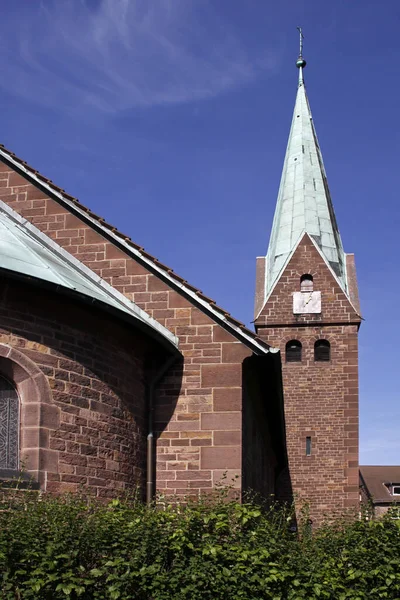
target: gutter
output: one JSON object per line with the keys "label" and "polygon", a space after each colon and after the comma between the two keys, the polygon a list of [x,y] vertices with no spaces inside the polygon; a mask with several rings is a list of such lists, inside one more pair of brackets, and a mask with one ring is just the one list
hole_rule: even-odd
{"label": "gutter", "polygon": [[155,489],[155,455],[154,432],[154,394],[157,386],[173,363],[177,361],[178,355],[174,353],[172,356],[168,357],[155,374],[147,382],[146,390],[147,396],[148,422],[147,445],[146,470],[146,501],[147,507],[151,505],[153,501]]}

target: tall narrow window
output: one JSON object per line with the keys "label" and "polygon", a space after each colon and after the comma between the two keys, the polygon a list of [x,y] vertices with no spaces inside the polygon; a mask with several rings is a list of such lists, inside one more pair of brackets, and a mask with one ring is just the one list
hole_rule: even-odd
{"label": "tall narrow window", "polygon": [[314,361],[330,361],[331,353],[330,344],[328,340],[316,340],[314,347]]}
{"label": "tall narrow window", "polygon": [[0,376],[0,470],[17,470],[19,467],[19,399],[16,391],[12,384],[4,378]]}
{"label": "tall narrow window", "polygon": [[297,340],[292,340],[286,343],[286,362],[301,362],[302,356],[302,343]]}
{"label": "tall narrow window", "polygon": [[313,276],[310,274],[303,274],[300,279],[300,288],[302,292],[312,292],[313,290]]}
{"label": "tall narrow window", "polygon": [[306,456],[311,456],[312,448],[312,441],[310,436],[307,436],[306,439]]}

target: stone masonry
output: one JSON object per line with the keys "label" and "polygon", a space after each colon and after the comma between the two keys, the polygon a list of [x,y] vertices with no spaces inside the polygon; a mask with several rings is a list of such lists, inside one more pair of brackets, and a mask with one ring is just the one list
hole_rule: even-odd
{"label": "stone masonry", "polygon": [[[342,290],[309,236],[305,234],[279,279],[264,307],[255,322],[257,333],[272,345],[280,348],[282,356],[286,430],[290,481],[295,494],[310,503],[312,520],[319,520],[324,513],[330,516],[350,507],[356,507],[359,501],[358,480],[358,342],[359,314]],[[313,275],[314,290],[322,292],[322,313],[293,315],[293,293],[300,291],[300,279],[303,274]],[[314,342],[320,339],[328,340],[331,345],[331,360],[327,362],[314,362]],[[302,345],[302,361],[285,363],[285,345],[291,340],[299,340]],[[311,437],[312,451],[310,456],[306,456],[306,437]]]}
{"label": "stone masonry", "polygon": [[[162,381],[157,393],[156,411],[157,437],[157,491],[170,494],[195,493],[212,488],[225,473],[229,480],[235,477],[235,487],[241,489],[242,467],[242,367],[244,360],[252,355],[252,350],[228,332],[164,280],[133,258],[80,217],[57,201],[8,164],[0,162],[0,199],[54,240],[61,246],[179,337],[179,348],[183,359],[175,363]],[[84,482],[87,477],[103,486],[105,474],[104,460],[111,465],[113,458],[102,453],[91,455],[90,445],[84,444],[85,432],[91,428],[90,418],[76,415],[69,403],[64,416],[64,437],[51,441],[68,467],[60,476],[51,476],[51,489],[61,489]],[[55,378],[53,393],[60,403],[74,387],[82,385],[87,374],[77,371],[78,382]],[[47,376],[51,377],[55,369],[70,370],[57,364],[59,359],[65,362],[65,357],[56,357],[44,365]],[[102,390],[93,389],[92,394],[79,409],[88,410],[88,404],[97,401]],[[71,453],[75,447],[79,458],[77,465],[67,458],[68,448]],[[87,449],[88,455],[79,451],[80,443]],[[113,482],[124,478],[113,476]]]}
{"label": "stone masonry", "polygon": [[[81,486],[98,497],[112,496],[127,487],[141,486],[144,480],[145,452],[145,404],[143,378],[146,342],[140,336],[92,308],[88,308],[54,293],[1,277],[0,320],[0,372],[15,382],[21,401],[21,464],[30,472],[38,471],[38,477],[43,488],[52,492],[76,492]],[[37,398],[34,390],[22,388],[19,375],[7,369],[7,365],[13,365],[16,361],[25,366],[32,364],[45,376]],[[46,386],[48,399],[43,411],[43,405]],[[41,457],[37,463],[37,451]]]}

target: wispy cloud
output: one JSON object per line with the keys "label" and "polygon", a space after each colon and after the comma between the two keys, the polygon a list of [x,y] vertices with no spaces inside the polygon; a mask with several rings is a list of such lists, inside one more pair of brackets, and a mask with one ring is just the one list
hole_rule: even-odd
{"label": "wispy cloud", "polygon": [[10,14],[0,27],[0,46],[2,50],[0,85],[25,99],[68,112],[88,109],[110,113],[114,113],[132,108],[179,103],[211,97],[253,80],[262,69],[272,69],[275,63],[273,55],[255,56],[249,53],[230,27],[215,11],[211,2],[204,0],[62,0],[43,0],[37,3],[27,3],[26,13]]}
{"label": "wispy cloud", "polygon": [[[361,464],[399,464],[400,442],[398,435],[398,428],[395,424],[393,427],[383,423],[381,425],[378,419],[370,429],[363,433],[360,440],[360,446]],[[392,414],[392,420],[396,421]]]}
{"label": "wispy cloud", "polygon": [[385,450],[383,451],[392,450],[400,450],[400,441],[395,439],[390,440],[381,438],[376,438],[374,439],[370,439],[365,442],[361,442],[361,451],[365,454],[369,453],[374,454],[378,451]]}

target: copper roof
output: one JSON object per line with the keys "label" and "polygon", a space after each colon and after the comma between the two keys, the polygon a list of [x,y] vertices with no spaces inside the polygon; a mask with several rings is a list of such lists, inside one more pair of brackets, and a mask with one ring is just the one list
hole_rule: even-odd
{"label": "copper roof", "polygon": [[133,302],[97,275],[90,269],[1,200],[0,201],[0,268],[11,274],[26,277],[37,282],[45,282],[53,286],[58,290],[65,290],[76,293],[89,299],[91,303],[95,302],[112,309],[161,341],[165,342],[168,348],[172,345],[176,350],[178,346],[178,338]]}
{"label": "copper roof", "polygon": [[386,484],[400,484],[400,466],[360,466],[361,483],[364,484],[369,497],[371,498],[374,504],[381,503],[391,503],[400,502],[400,495],[392,496]]}
{"label": "copper roof", "polygon": [[38,171],[0,144],[0,157],[10,164],[35,185],[39,185],[52,197],[66,206],[69,210],[82,217],[101,230],[101,234],[114,243],[119,243],[121,248],[132,252],[138,260],[148,267],[153,267],[153,272],[164,278],[178,291],[187,297],[204,310],[216,321],[226,328],[237,338],[258,354],[263,354],[270,351],[277,352],[242,323],[234,318],[214,301],[203,294],[201,290],[191,285],[185,280],[174,272],[171,268],[163,264],[141,247],[133,242],[129,236],[122,233],[114,226],[107,222],[84,205],[76,198],[67,193]]}
{"label": "copper roof", "polygon": [[278,195],[275,213],[267,255],[265,292],[267,300],[280,275],[286,267],[298,243],[303,237],[304,233],[308,233],[319,249],[322,256],[332,269],[343,291],[347,293],[344,253],[335,215],[321,152],[302,75],[302,67],[299,67],[299,83]]}

